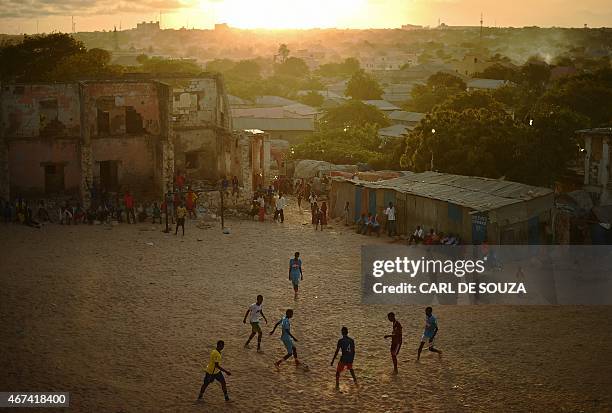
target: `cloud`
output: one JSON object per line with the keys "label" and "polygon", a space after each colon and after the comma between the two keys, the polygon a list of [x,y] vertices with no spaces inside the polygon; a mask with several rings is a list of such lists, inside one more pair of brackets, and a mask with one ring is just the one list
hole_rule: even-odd
{"label": "cloud", "polygon": [[63,0],[59,2],[55,0],[32,0],[28,1],[18,0],[0,0],[0,18],[32,18],[52,16],[71,15],[93,15],[100,14],[107,15],[117,13],[142,13],[154,11],[174,11],[195,6],[195,0],[135,0],[127,1],[105,0]]}

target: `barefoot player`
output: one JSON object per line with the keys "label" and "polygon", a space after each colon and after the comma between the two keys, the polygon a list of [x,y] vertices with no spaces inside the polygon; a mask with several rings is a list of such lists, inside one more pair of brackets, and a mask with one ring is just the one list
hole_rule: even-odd
{"label": "barefoot player", "polygon": [[290,329],[291,327],[290,320],[293,316],[293,309],[288,309],[285,316],[280,320],[276,323],[273,329],[270,333],[271,336],[280,324],[282,329],[281,339],[287,351],[286,355],[275,363],[275,367],[278,368],[282,362],[289,359],[293,355],[296,366],[300,366],[300,362],[298,359],[297,350],[293,343],[294,341],[297,342],[297,339],[291,334]]}
{"label": "barefoot player", "polygon": [[257,351],[260,352],[261,348],[262,331],[259,324],[262,317],[267,325],[267,320],[263,312],[262,306],[263,300],[263,295],[258,295],[255,303],[251,304],[244,316],[243,323],[246,323],[247,316],[250,314],[250,323],[252,331],[249,337],[244,346],[247,349],[249,344],[257,333]]}
{"label": "barefoot player", "polygon": [[400,350],[402,343],[402,326],[396,318],[394,313],[390,312],[388,315],[388,319],[393,325],[391,335],[385,335],[384,339],[388,338],[392,338],[390,351],[392,360],[394,367],[394,374],[398,374],[397,360],[397,356]]}
{"label": "barefoot player", "polygon": [[417,362],[419,362],[421,353],[424,346],[427,341],[428,345],[428,348],[430,352],[438,353],[438,355],[441,359],[442,353],[440,350],[434,348],[434,339],[437,333],[438,329],[437,321],[436,317],[432,313],[432,307],[427,307],[425,310],[426,317],[425,322],[425,328],[422,336],[420,345],[418,349]]}
{"label": "barefoot player", "polygon": [[352,365],[355,354],[355,344],[353,339],[348,336],[348,327],[342,327],[341,332],[342,338],[338,340],[336,350],[330,364],[333,366],[334,361],[340,349],[342,353],[336,369],[336,389],[339,389],[339,380],[341,372],[348,369],[356,385],[357,381]]}
{"label": "barefoot player", "polygon": [[221,353],[224,347],[224,341],[220,340],[217,343],[216,348],[212,350],[210,357],[210,361],[205,370],[206,374],[197,400],[201,400],[204,393],[209,384],[216,380],[221,384],[226,402],[230,400],[228,395],[227,388],[223,372],[230,376],[231,374],[229,371],[221,367],[220,364],[222,358]]}
{"label": "barefoot player", "polygon": [[289,279],[292,283],[294,291],[294,299],[297,300],[298,296],[299,282],[303,279],[302,266],[302,262],[300,258],[299,259],[300,254],[299,252],[295,252],[294,258],[290,259],[289,268]]}

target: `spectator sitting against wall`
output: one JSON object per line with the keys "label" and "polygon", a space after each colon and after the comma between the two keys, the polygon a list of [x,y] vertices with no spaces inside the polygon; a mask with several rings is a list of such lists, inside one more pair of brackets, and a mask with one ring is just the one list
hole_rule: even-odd
{"label": "spectator sitting against wall", "polygon": [[423,243],[426,245],[430,245],[439,244],[439,238],[434,229],[432,227],[429,232],[425,237]]}
{"label": "spectator sitting against wall", "polygon": [[419,242],[423,242],[424,239],[423,234],[424,236],[423,230],[420,225],[418,225],[415,230],[413,234],[411,235],[409,240],[408,245],[411,245],[414,240],[416,246]]}
{"label": "spectator sitting against wall", "polygon": [[138,222],[142,223],[146,221],[148,217],[145,206],[143,204],[139,204],[137,210],[137,212]]}
{"label": "spectator sitting against wall", "polygon": [[364,233],[367,228],[367,218],[365,213],[361,213],[361,216],[355,221],[357,228],[357,233]]}
{"label": "spectator sitting against wall", "polygon": [[380,238],[381,226],[378,218],[378,214],[373,215],[369,214],[370,216],[368,227],[368,235],[372,234],[374,232]]}
{"label": "spectator sitting against wall", "polygon": [[39,221],[42,222],[51,222],[51,219],[47,210],[45,206],[45,204],[43,200],[42,199],[39,203],[38,207],[37,216]]}
{"label": "spectator sitting against wall", "polygon": [[158,219],[161,225],[162,223],[161,210],[156,201],[153,205],[152,210],[152,215],[153,223],[154,225]]}

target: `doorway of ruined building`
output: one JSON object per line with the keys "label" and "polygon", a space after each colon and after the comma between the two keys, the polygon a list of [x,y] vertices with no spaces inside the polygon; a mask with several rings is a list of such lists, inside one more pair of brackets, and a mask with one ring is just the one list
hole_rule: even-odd
{"label": "doorway of ruined building", "polygon": [[64,164],[60,163],[45,163],[41,165],[44,169],[45,194],[50,195],[61,194],[65,191],[64,172]]}
{"label": "doorway of ruined building", "polygon": [[119,187],[118,170],[119,162],[114,160],[107,161],[99,161],[100,175],[100,184],[103,189],[109,192],[117,192]]}

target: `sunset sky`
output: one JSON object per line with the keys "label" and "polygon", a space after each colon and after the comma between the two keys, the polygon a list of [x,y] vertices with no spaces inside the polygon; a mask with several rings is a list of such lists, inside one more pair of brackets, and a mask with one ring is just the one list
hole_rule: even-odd
{"label": "sunset sky", "polygon": [[487,26],[567,26],[582,27],[585,23],[592,27],[612,26],[612,1],[608,0],[494,0],[220,0],[134,0],[126,1],[104,0],[0,0],[0,33],[37,32],[48,32],[53,30],[71,31],[71,15],[75,15],[76,31],[112,30],[115,25],[124,29],[134,27],[137,22],[145,20],[157,20],[162,11],[162,28],[179,28],[183,26],[199,28],[211,28],[216,22],[225,22],[234,27],[245,28],[310,28],[314,27],[369,28],[394,28],[406,23],[435,26],[439,19],[449,25],[477,25],[481,11]]}

